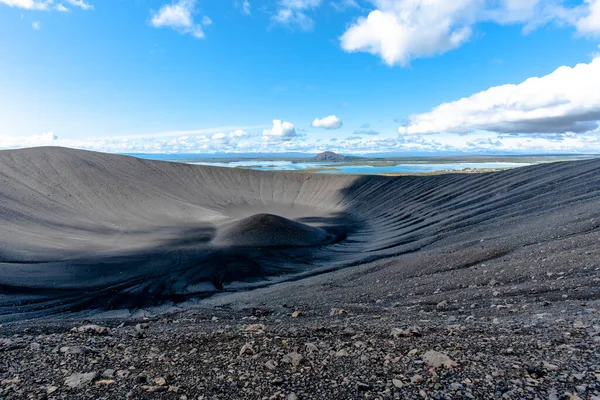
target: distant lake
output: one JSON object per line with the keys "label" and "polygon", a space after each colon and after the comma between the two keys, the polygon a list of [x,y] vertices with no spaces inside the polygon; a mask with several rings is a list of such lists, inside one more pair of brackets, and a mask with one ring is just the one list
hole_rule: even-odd
{"label": "distant lake", "polygon": [[421,173],[445,171],[458,171],[472,169],[507,169],[527,166],[532,164],[526,163],[492,162],[472,163],[414,164],[401,164],[380,166],[378,165],[341,165],[336,163],[318,162],[298,162],[296,163],[289,161],[242,160],[244,161],[216,162],[190,162],[190,164],[235,168],[243,168],[264,171],[307,171],[319,173],[340,174],[382,174],[405,173]]}

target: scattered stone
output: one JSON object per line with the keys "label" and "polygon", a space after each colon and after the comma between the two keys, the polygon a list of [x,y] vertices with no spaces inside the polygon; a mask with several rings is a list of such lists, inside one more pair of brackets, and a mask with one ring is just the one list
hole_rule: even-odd
{"label": "scattered stone", "polygon": [[266,328],[264,324],[250,324],[252,325],[248,325],[245,330],[248,332],[262,333],[264,332]]}
{"label": "scattered stone", "polygon": [[102,377],[108,379],[109,379],[113,378],[115,374],[115,370],[113,369],[107,369],[102,373]]}
{"label": "scattered stone", "polygon": [[341,349],[335,353],[335,357],[345,357],[349,355],[349,354],[345,349]]}
{"label": "scattered stone", "polygon": [[394,387],[398,388],[402,388],[404,385],[402,381],[397,379],[392,379],[392,383]]}
{"label": "scattered stone", "polygon": [[4,386],[17,385],[22,381],[18,378],[14,378],[12,379],[7,379],[0,381],[0,385]]}
{"label": "scattered stone", "polygon": [[271,382],[273,385],[277,385],[277,386],[281,385],[286,381],[280,377],[275,377],[275,378],[271,380]]}
{"label": "scattered stone", "polygon": [[329,315],[333,317],[334,316],[345,316],[348,314],[346,310],[337,308],[332,308]]}
{"label": "scattered stone", "polygon": [[558,366],[547,362],[544,362],[543,361],[542,366],[546,371],[556,371],[560,368]]}
{"label": "scattered stone", "polygon": [[307,343],[305,346],[305,347],[307,354],[311,354],[314,352],[318,351],[318,347],[313,343]]}
{"label": "scattered stone", "polygon": [[526,367],[526,369],[528,373],[532,378],[537,379],[542,377],[546,374],[545,373],[542,367],[542,364],[532,364]]}
{"label": "scattered stone", "polygon": [[76,373],[71,375],[65,379],[65,385],[72,388],[79,388],[84,386],[92,382],[97,376],[97,372],[91,372],[89,373]]}
{"label": "scattered stone", "polygon": [[80,355],[89,353],[93,352],[89,348],[81,346],[62,346],[59,351],[62,353],[70,355]]}
{"label": "scattered stone", "polygon": [[153,386],[145,385],[141,387],[142,389],[143,390],[149,393],[162,392],[164,392],[168,390],[168,388],[164,386]]}
{"label": "scattered stone", "polygon": [[149,329],[149,324],[147,323],[138,323],[137,325],[136,323],[135,329],[138,331],[146,330]]}
{"label": "scattered stone", "polygon": [[296,352],[293,352],[289,353],[283,357],[283,362],[292,364],[293,367],[297,367],[301,362],[303,358],[304,357],[300,354]]}
{"label": "scattered stone", "polygon": [[86,325],[79,327],[75,327],[71,329],[72,334],[73,333],[83,333],[97,335],[106,335],[110,333],[110,329],[109,328],[97,325],[92,324],[90,325]]}
{"label": "scattered stone", "polygon": [[302,311],[300,310],[295,310],[291,315],[292,318],[297,318],[303,315]]}
{"label": "scattered stone", "polygon": [[357,388],[358,392],[367,392],[371,390],[373,390],[372,389],[371,385],[365,383],[359,382],[357,384]]}
{"label": "scattered stone", "polygon": [[155,385],[160,386],[165,386],[166,384],[167,383],[165,378],[163,377],[159,377],[154,380]]}
{"label": "scattered stone", "polygon": [[419,328],[417,327],[410,327],[412,328],[404,329],[396,328],[392,328],[391,335],[391,336],[395,338],[402,337],[419,337],[421,336],[421,332]]}
{"label": "scattered stone", "polygon": [[585,329],[589,327],[588,325],[584,323],[580,320],[578,320],[573,324],[573,328],[578,329]]}
{"label": "scattered stone", "polygon": [[430,367],[435,368],[441,368],[439,367],[450,368],[456,367],[459,365],[451,359],[446,354],[435,351],[430,350],[425,353],[422,357],[423,361]]}
{"label": "scattered stone", "polygon": [[115,381],[111,379],[104,379],[95,382],[96,385],[110,385],[114,383],[115,383]]}
{"label": "scattered stone", "polygon": [[270,370],[275,370],[277,366],[277,365],[274,361],[270,360],[269,360],[265,363],[265,367]]}
{"label": "scattered stone", "polygon": [[243,345],[239,353],[240,356],[242,356],[246,354],[254,354],[255,352],[251,344],[249,343],[247,343]]}

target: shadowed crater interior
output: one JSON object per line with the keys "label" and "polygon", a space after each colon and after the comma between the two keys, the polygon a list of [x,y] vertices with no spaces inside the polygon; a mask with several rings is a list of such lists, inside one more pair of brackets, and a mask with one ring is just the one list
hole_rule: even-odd
{"label": "shadowed crater interior", "polygon": [[0,322],[77,313],[83,317],[101,310],[130,310],[209,297],[217,293],[246,290],[361,265],[380,268],[395,266],[393,274],[421,275],[446,266],[446,262],[430,263],[425,257],[414,271],[405,266],[407,257],[420,258],[435,250],[451,256],[457,247],[468,254],[482,252],[488,257],[498,254],[487,247],[494,237],[502,241],[501,255],[512,249],[597,228],[600,190],[600,160],[584,160],[571,163],[550,163],[496,173],[390,177],[264,172],[145,160],[132,157],[60,148],[39,148],[0,151]]}
{"label": "shadowed crater interior", "polygon": [[234,222],[225,227],[215,239],[214,244],[231,246],[250,247],[307,247],[323,245],[334,242],[337,236],[328,233],[323,229],[294,221],[280,216],[264,213],[260,213]]}

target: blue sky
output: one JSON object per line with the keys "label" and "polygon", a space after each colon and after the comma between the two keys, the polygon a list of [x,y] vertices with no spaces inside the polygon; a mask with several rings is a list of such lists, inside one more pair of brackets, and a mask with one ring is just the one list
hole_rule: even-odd
{"label": "blue sky", "polygon": [[537,153],[542,152],[600,152],[600,48],[600,0],[572,1],[550,0],[221,0],[157,0],[115,1],[81,0],[0,0],[0,148],[58,145],[113,152],[262,152],[335,150],[346,153],[393,152]]}

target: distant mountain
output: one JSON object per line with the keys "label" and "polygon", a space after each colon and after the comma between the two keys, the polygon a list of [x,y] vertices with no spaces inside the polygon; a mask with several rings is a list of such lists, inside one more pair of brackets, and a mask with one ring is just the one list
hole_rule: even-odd
{"label": "distant mountain", "polygon": [[362,159],[362,157],[350,156],[346,156],[342,155],[329,151],[325,151],[315,156],[312,160],[315,161],[338,162],[348,161],[352,161]]}

